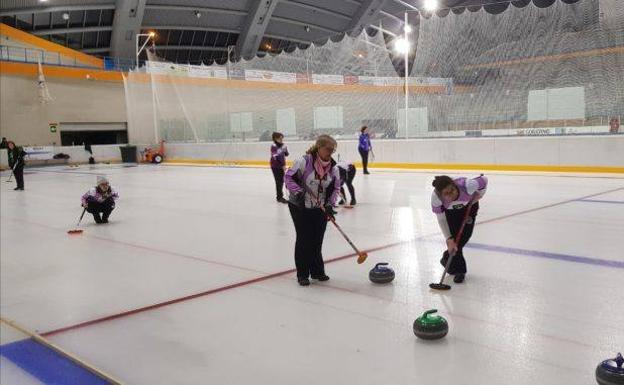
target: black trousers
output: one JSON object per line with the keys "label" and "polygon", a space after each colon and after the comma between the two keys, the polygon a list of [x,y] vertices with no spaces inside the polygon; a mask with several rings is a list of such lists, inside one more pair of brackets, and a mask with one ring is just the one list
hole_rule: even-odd
{"label": "black trousers", "polygon": [[[355,166],[351,165],[348,170],[344,170],[340,167],[340,176],[342,181],[344,181],[347,186],[352,202],[355,201],[355,191],[352,183],[354,178],[356,174],[356,170]],[[341,193],[346,201],[346,197],[344,187],[341,186]]]}
{"label": "black trousers", "polygon": [[368,168],[367,170],[368,164],[368,159],[369,151],[358,148],[358,150],[361,156],[362,160],[363,168],[363,172],[366,173],[368,172]]}
{"label": "black trousers", "polygon": [[284,169],[282,168],[276,168],[272,167],[271,169],[274,177],[276,188],[276,199],[281,200],[284,196],[283,192],[284,176]]}
{"label": "black trousers", "polygon": [[[479,203],[477,201],[472,207],[469,217],[463,231],[462,236],[457,245],[458,249],[449,267],[448,273],[452,275],[459,274],[465,274],[467,270],[466,262],[463,253],[463,248],[468,242],[472,235],[479,207]],[[460,229],[467,207],[466,205],[463,209],[446,210],[445,213],[451,234],[455,238]],[[445,267],[449,257],[448,251],[445,251],[440,262]]]}
{"label": "black trousers", "polygon": [[18,188],[24,188],[24,165],[18,165],[13,171],[17,185]]}
{"label": "black trousers", "polygon": [[107,219],[115,208],[115,204],[113,198],[109,198],[102,202],[90,201],[88,203],[87,212],[92,213],[97,223],[100,218],[100,212],[102,215],[102,219]]}
{"label": "black trousers", "polygon": [[322,256],[322,246],[327,224],[327,219],[324,213],[319,209],[313,209],[301,208],[289,203],[289,208],[296,232],[295,255],[295,261],[298,278],[304,278],[321,276],[325,274],[323,257]]}

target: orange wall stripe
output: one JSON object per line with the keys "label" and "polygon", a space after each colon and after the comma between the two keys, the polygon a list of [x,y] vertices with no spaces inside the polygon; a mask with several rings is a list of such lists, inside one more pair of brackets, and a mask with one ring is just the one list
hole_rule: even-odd
{"label": "orange wall stripe", "polygon": [[[338,85],[308,84],[291,84],[269,83],[240,80],[231,80],[200,78],[175,77],[176,83],[214,87],[244,89],[262,89],[282,91],[300,91],[362,93],[380,93],[403,92],[403,86]],[[86,79],[88,74],[91,80],[123,82],[122,72],[49,65],[43,65],[44,75],[57,78]],[[37,64],[16,62],[0,61],[0,73],[22,76],[38,76]],[[143,73],[133,74],[131,81],[142,83],[148,83],[152,81],[152,77],[159,83],[172,83],[173,77],[165,75],[152,75]],[[445,86],[412,86],[409,92],[413,94],[440,94],[446,91]],[[471,87],[455,87],[455,92],[467,92]]]}
{"label": "orange wall stripe", "polygon": [[[377,86],[357,84],[337,85],[298,83],[289,84],[251,81],[234,79],[230,80],[211,78],[180,77],[173,75],[167,75],[138,73],[133,75],[129,82],[148,83],[153,79],[160,83],[167,84],[172,84],[174,79],[176,84],[184,84],[199,85],[211,87],[246,89],[263,89],[283,91],[287,91],[292,90],[297,91],[301,90],[320,91],[343,92],[382,93],[399,92],[403,95],[403,85],[391,86]],[[446,92],[446,86],[410,86],[409,91],[413,94],[442,94]],[[455,92],[464,92],[469,91],[472,87],[460,86],[454,88]]]}
{"label": "orange wall stripe", "polygon": [[556,61],[574,58],[597,56],[624,53],[624,46],[598,49],[583,51],[579,51],[570,53],[553,55],[542,56],[531,58],[526,58],[502,61],[464,66],[463,69],[493,68],[502,66],[506,66],[522,64],[546,62],[549,61]]}
{"label": "orange wall stripe", "polygon": [[77,61],[86,64],[92,65],[99,68],[104,68],[104,61],[100,59],[63,46],[46,40],[2,23],[0,23],[0,34],[21,42],[34,46],[46,51],[56,52],[64,56],[75,57]]}
{"label": "orange wall stripe", "polygon": [[[122,82],[122,72],[106,71],[95,69],[90,69],[69,67],[44,65],[43,70],[46,77],[75,79],[116,82]],[[8,74],[21,76],[38,77],[38,65],[36,64],[0,61],[0,73],[3,75]]]}

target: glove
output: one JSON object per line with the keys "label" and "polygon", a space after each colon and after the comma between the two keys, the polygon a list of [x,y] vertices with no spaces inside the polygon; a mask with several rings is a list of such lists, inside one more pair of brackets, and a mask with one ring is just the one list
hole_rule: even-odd
{"label": "glove", "polygon": [[296,206],[303,207],[305,207],[305,193],[302,191],[301,191],[294,194],[295,202],[294,202]]}
{"label": "glove", "polygon": [[88,203],[86,202],[84,203],[83,203],[80,205],[84,208],[87,208],[88,207]]}
{"label": "glove", "polygon": [[335,220],[335,216],[337,213],[334,209],[332,205],[325,205],[324,208],[324,212],[327,216],[329,221],[330,220]]}

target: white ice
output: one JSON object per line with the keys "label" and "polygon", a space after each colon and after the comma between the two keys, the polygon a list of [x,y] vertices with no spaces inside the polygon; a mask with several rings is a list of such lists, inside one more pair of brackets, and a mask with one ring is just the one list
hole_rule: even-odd
{"label": "white ice", "polygon": [[[490,186],[481,206],[471,246],[465,250],[469,271],[466,282],[442,293],[430,291],[428,283],[438,281],[442,270],[439,261],[444,246],[430,204],[432,172],[396,172],[373,169],[370,176],[356,175],[357,208],[340,210],[336,220],[361,249],[374,249],[363,266],[348,258],[325,265],[330,281],[299,288],[294,272],[51,335],[48,339],[127,384],[426,384],[586,385],[593,383],[596,364],[624,349],[624,177],[620,175],[565,175],[489,174]],[[286,206],[275,202],[272,174],[269,169],[166,166],[55,167],[26,170],[26,192],[13,191],[14,184],[1,182],[1,316],[42,333],[251,280],[293,268],[294,229]],[[80,195],[95,183],[97,174],[106,174],[121,197],[108,225],[96,225],[88,215],[83,219],[83,235],[68,236],[80,213]],[[411,329],[415,318],[434,307],[450,322],[448,337],[432,343],[416,339]],[[328,225],[323,251],[326,261],[352,253],[349,245]],[[387,261],[396,272],[394,283],[380,287],[368,281],[368,271],[378,262]]]}

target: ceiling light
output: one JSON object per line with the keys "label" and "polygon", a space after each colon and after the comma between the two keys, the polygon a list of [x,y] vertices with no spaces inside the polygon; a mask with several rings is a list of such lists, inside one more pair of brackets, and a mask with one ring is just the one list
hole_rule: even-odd
{"label": "ceiling light", "polygon": [[412,31],[412,29],[410,25],[408,24],[407,23],[404,27],[404,31],[407,33],[413,32]]}
{"label": "ceiling light", "polygon": [[396,52],[400,53],[404,53],[408,52],[410,47],[409,45],[409,41],[402,38],[400,38],[394,41],[394,48]]}
{"label": "ceiling light", "polygon": [[428,11],[432,12],[438,9],[438,0],[424,0],[423,6],[426,11]]}

